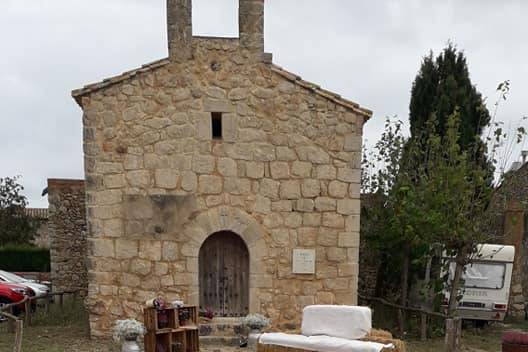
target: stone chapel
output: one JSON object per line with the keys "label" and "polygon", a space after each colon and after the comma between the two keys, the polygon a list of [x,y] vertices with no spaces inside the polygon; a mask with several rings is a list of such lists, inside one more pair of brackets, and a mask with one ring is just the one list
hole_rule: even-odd
{"label": "stone chapel", "polygon": [[127,318],[143,319],[142,309],[146,300],[162,294],[169,300],[177,299],[214,311],[216,317],[235,318],[258,312],[271,318],[274,327],[287,330],[298,327],[303,306],[314,304],[356,304],[357,298],[362,128],[373,112],[283,69],[272,62],[272,55],[264,52],[264,0],[239,0],[239,38],[220,38],[192,36],[192,0],[167,0],[168,37],[169,57],[74,91],[72,95],[83,111],[89,292],[87,297],[92,337],[109,336],[116,320]]}

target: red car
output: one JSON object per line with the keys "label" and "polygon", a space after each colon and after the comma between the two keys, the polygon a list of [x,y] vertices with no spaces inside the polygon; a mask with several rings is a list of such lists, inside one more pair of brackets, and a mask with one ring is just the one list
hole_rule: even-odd
{"label": "red car", "polygon": [[[36,294],[29,288],[25,286],[3,282],[0,282],[0,307],[5,305],[22,301],[26,295],[31,297]],[[14,312],[16,315],[23,311],[25,306],[22,304],[15,307]]]}

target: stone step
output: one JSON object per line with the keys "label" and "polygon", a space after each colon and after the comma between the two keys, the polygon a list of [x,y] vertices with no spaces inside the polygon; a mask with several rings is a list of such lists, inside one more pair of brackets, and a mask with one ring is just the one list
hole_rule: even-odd
{"label": "stone step", "polygon": [[234,337],[238,338],[242,334],[244,334],[244,330],[240,322],[240,318],[216,318],[212,320],[207,322],[203,321],[200,322],[200,336],[206,336],[229,337]]}
{"label": "stone step", "polygon": [[217,347],[239,347],[241,342],[241,337],[237,337],[231,336],[232,337],[222,336],[200,336],[200,346]]}

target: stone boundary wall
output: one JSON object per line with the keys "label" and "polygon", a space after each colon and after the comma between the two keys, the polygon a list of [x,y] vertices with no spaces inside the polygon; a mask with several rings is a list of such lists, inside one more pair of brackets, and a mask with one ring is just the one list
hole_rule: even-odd
{"label": "stone boundary wall", "polygon": [[510,296],[510,304],[508,314],[512,317],[519,319],[524,319],[525,315],[526,297],[528,297],[528,260],[524,249],[528,242],[528,238],[524,224],[528,210],[528,184],[526,180],[528,176],[528,167],[525,163],[521,168],[516,171],[507,173],[502,183],[496,191],[489,207],[487,219],[483,221],[484,225],[484,229],[489,235],[489,243],[500,243],[510,245],[514,245],[516,247],[514,271],[512,275],[512,280]]}
{"label": "stone boundary wall", "polygon": [[54,291],[70,290],[88,287],[86,263],[86,252],[87,248],[86,229],[85,185],[83,180],[48,179],[48,186],[49,217],[48,226],[50,244],[51,266],[51,279]]}

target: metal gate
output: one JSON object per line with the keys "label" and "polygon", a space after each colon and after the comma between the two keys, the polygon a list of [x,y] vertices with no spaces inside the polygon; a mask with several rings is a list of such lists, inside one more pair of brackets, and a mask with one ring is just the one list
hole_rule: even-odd
{"label": "metal gate", "polygon": [[215,316],[222,317],[236,317],[248,315],[249,308],[249,254],[246,246],[243,240],[237,235],[231,232],[219,232],[210,236],[203,244],[200,250],[199,261],[200,295],[200,308],[204,310],[210,309],[214,312]]}

